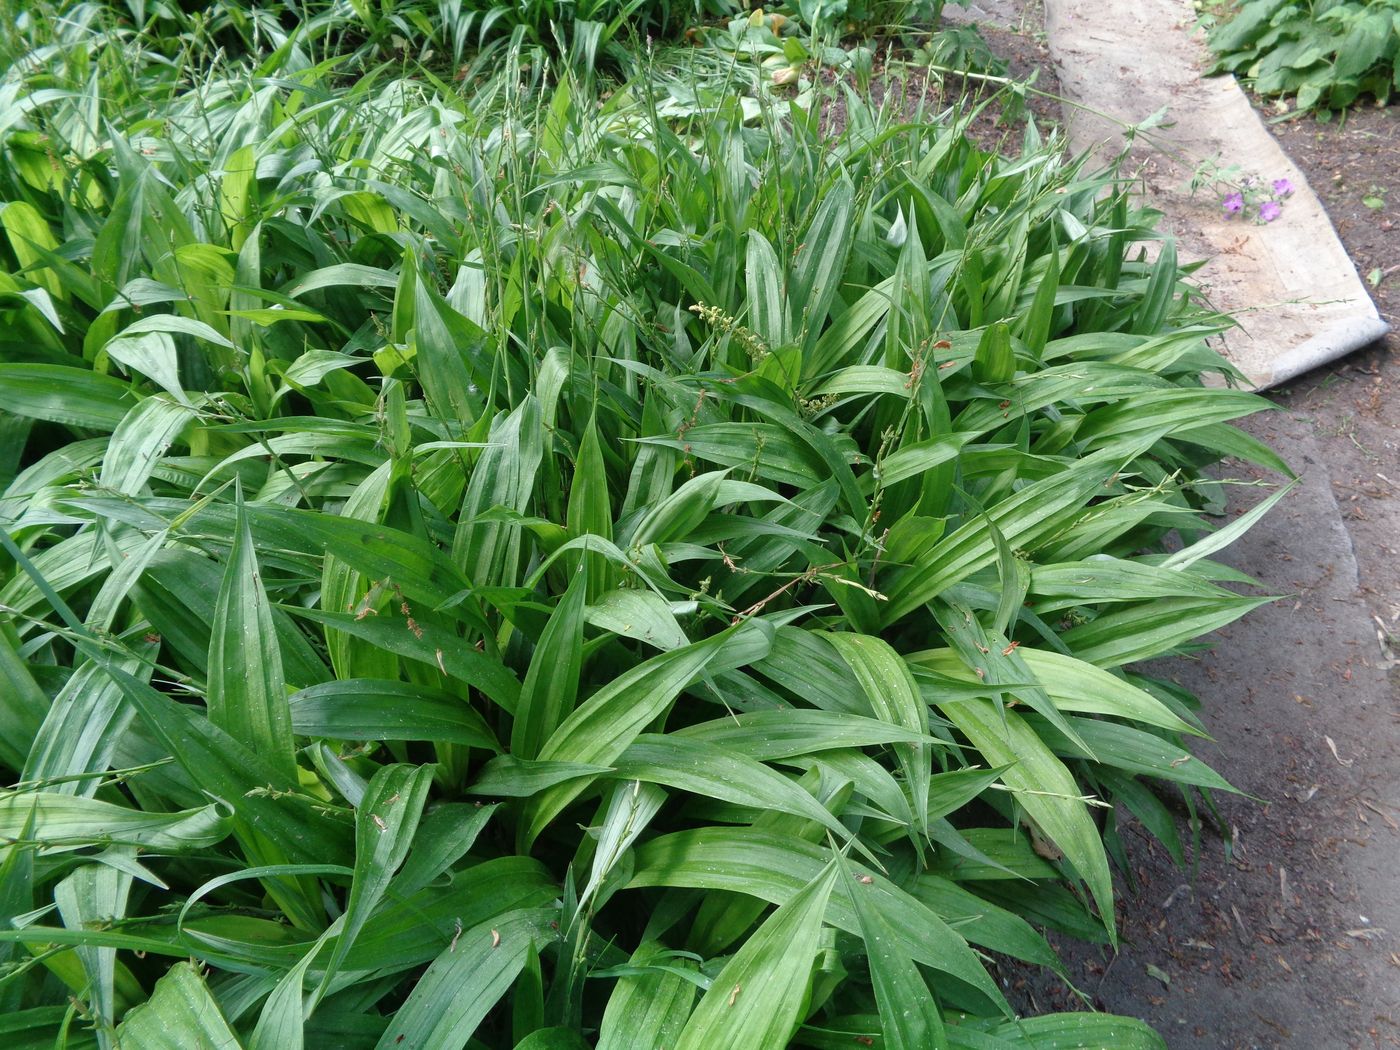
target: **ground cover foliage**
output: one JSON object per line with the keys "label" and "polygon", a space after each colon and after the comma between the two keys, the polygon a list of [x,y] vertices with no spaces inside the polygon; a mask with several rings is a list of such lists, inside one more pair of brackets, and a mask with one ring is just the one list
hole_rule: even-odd
{"label": "ground cover foliage", "polygon": [[1400,0],[1243,0],[1209,33],[1208,43],[1217,56],[1215,70],[1239,74],[1261,96],[1294,96],[1299,110],[1342,110],[1366,97],[1384,105],[1400,87]]}
{"label": "ground cover foliage", "polygon": [[[945,0],[785,0],[758,6],[743,0],[347,0],[281,0],[253,5],[193,3],[188,0],[125,0],[59,5],[47,2],[14,5],[10,22],[83,19],[140,33],[144,45],[193,59],[216,49],[224,55],[258,54],[275,49],[295,35],[300,50],[365,60],[407,56],[428,66],[461,61],[473,52],[508,40],[565,54],[571,66],[591,68],[601,60],[627,69],[645,44],[684,38],[694,43],[714,33],[723,36],[727,23],[754,19],[782,25],[785,38],[818,37],[827,42],[915,31],[925,38],[939,25]],[[0,57],[10,58],[5,43],[0,41]]]}
{"label": "ground cover foliage", "polygon": [[830,135],[816,106],[723,104],[702,119],[667,120],[650,80],[604,89],[508,48],[455,85],[372,66],[348,83],[295,44],[187,79],[180,64],[80,7],[31,46],[0,87],[0,310],[0,761],[9,787],[0,796],[0,1030],[19,1046],[474,1047],[1157,1047],[1161,1040],[1134,1020],[1082,1014],[1015,1020],[987,963],[994,953],[1057,967],[1036,925],[1112,939],[1116,802],[1182,855],[1173,809],[1227,783],[1185,749],[1202,732],[1192,697],[1127,665],[1183,648],[1258,604],[1212,556],[1269,506],[1215,530],[1226,489],[1204,471],[1226,453],[1286,468],[1230,423],[1266,402],[1200,378],[1230,371],[1204,341],[1225,322],[1194,304],[1170,244],[1147,262],[1128,247],[1155,234],[1119,179],[1072,162],[1033,133],[1010,160],[974,148],[957,110],[910,121],[846,91],[844,130]]}

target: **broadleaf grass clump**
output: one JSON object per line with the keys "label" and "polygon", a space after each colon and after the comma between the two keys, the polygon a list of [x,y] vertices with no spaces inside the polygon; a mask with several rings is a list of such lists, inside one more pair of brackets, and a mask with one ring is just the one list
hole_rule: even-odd
{"label": "broadleaf grass clump", "polygon": [[1226,454],[1283,466],[1230,422],[1265,406],[1257,396],[1199,382],[1229,368],[1205,343],[1224,323],[1193,305],[1170,244],[1148,263],[1129,247],[1156,234],[1115,173],[1092,171],[1033,134],[1009,161],[972,146],[956,111],[910,122],[847,93],[845,130],[828,136],[818,113],[793,106],[748,124],[737,103],[678,132],[657,114],[646,82],[610,94],[515,63],[452,88],[378,73],[338,88],[292,44],[254,66],[231,65],[137,118],[137,97],[99,77],[68,80],[72,53],[36,54],[5,83],[0,387],[0,761],[10,786],[0,797],[0,1009],[26,1038],[80,1045],[655,1048],[1160,1046],[1140,1022],[1091,1014],[1015,1020],[984,953],[1059,966],[1034,924],[1112,939],[1113,803],[1125,805],[1180,855],[1171,812],[1149,783],[1208,793],[1229,785],[1184,748],[1202,730],[1190,696],[1127,665],[1184,648],[1260,603],[1223,585],[1250,582],[1210,558],[1254,517],[1211,532],[1224,490],[1205,469]]}

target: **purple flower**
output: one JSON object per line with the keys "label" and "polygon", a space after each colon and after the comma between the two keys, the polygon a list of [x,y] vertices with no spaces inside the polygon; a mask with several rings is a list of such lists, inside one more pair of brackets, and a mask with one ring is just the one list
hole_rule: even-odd
{"label": "purple flower", "polygon": [[1260,204],[1258,213],[1261,220],[1265,223],[1269,223],[1278,218],[1281,213],[1281,206],[1277,201],[1269,200]]}
{"label": "purple flower", "polygon": [[1286,178],[1273,180],[1272,187],[1275,195],[1279,197],[1286,197],[1290,195],[1294,192],[1294,188],[1291,182]]}
{"label": "purple flower", "polygon": [[1244,207],[1244,201],[1242,193],[1237,192],[1228,195],[1224,198],[1222,203],[1224,211],[1231,216],[1240,213]]}

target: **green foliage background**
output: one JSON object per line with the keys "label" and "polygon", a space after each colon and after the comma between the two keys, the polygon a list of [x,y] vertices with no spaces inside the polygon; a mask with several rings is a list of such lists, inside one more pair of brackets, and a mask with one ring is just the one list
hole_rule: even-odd
{"label": "green foliage background", "polygon": [[[1114,172],[1094,171],[1033,131],[1013,158],[985,154],[963,135],[971,112],[905,114],[838,87],[805,109],[768,90],[674,122],[661,114],[669,70],[609,85],[518,46],[491,50],[455,82],[383,57],[358,24],[220,61],[195,26],[172,38],[112,28],[104,9],[80,5],[61,20],[24,22],[23,53],[0,87],[0,528],[0,1016],[16,1045],[322,1047],[1160,1047],[1140,1022],[1091,1014],[1015,1020],[983,952],[1059,967],[1037,925],[1111,940],[1117,802],[1182,855],[1164,784],[1185,804],[1229,785],[1184,746],[1203,732],[1191,697],[1129,665],[1180,650],[1261,602],[1228,586],[1250,582],[1211,558],[1276,500],[1214,532],[1226,490],[1205,470],[1226,454],[1287,470],[1269,450],[1229,424],[1267,403],[1200,378],[1232,371],[1206,344],[1226,321],[1197,307],[1169,242],[1149,261],[1131,246],[1158,236]],[[846,117],[836,132],[823,114],[838,94]]]}
{"label": "green foliage background", "polygon": [[1400,88],[1400,0],[1243,0],[1229,19],[1212,30],[1208,42],[1217,55],[1216,70],[1240,74],[1261,96],[1295,95],[1299,110],[1341,110],[1368,96],[1383,104]]}

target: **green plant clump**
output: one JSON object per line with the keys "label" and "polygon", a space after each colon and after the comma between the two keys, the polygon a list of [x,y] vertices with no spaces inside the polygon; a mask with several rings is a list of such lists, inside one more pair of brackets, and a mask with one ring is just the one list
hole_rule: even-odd
{"label": "green plant clump", "polygon": [[1207,40],[1217,56],[1214,71],[1239,74],[1261,96],[1296,96],[1298,110],[1341,110],[1367,95],[1384,104],[1400,86],[1400,0],[1243,0],[1231,18],[1212,29]]}
{"label": "green plant clump", "polygon": [[1204,342],[1223,322],[1194,306],[1169,243],[1148,263],[1128,247],[1156,234],[1113,172],[1092,172],[1034,134],[1010,161],[980,151],[963,136],[967,113],[906,118],[847,93],[842,131],[795,105],[750,125],[734,106],[680,135],[655,114],[646,83],[608,95],[512,61],[457,86],[371,73],[345,85],[295,44],[182,86],[164,59],[71,21],[8,73],[0,95],[0,762],[0,1031],[22,1046],[496,1048],[1161,1047],[1140,1022],[1086,1013],[1016,1020],[983,953],[1060,967],[1035,925],[1112,940],[1116,803],[1182,854],[1171,811],[1148,782],[1180,788],[1183,804],[1229,785],[1184,747],[1203,732],[1188,694],[1127,666],[1181,649],[1260,603],[1223,585],[1250,582],[1211,558],[1271,504],[1213,532],[1224,489],[1204,471],[1226,453],[1284,469],[1271,452],[1229,424],[1267,402],[1199,379],[1231,370]]}

